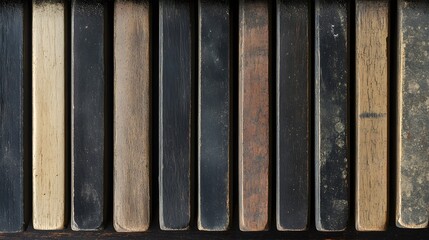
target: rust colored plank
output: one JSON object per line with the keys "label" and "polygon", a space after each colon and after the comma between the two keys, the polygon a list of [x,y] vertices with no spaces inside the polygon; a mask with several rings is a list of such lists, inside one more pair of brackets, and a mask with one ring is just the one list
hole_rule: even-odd
{"label": "rust colored plank", "polygon": [[258,231],[267,230],[269,222],[269,84],[269,5],[267,1],[260,0],[256,1],[246,0],[240,0],[239,5],[239,116],[239,221],[240,230],[245,231]]}

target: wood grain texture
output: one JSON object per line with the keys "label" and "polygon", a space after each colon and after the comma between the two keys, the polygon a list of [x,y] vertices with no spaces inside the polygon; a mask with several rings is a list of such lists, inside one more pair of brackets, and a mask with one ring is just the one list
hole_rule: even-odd
{"label": "wood grain texture", "polygon": [[232,179],[230,170],[232,149],[230,128],[231,118],[230,111],[231,107],[230,58],[230,13],[228,0],[215,1],[211,0],[200,0],[198,9],[199,15],[198,19],[199,23],[199,80],[198,129],[198,226],[199,230],[216,231],[223,231],[229,228],[231,213],[231,196],[230,187]]}
{"label": "wood grain texture", "polygon": [[349,221],[349,188],[349,139],[348,132],[349,127],[348,110],[349,58],[348,35],[348,0],[316,0],[315,5],[315,182],[315,206],[316,228],[321,231],[344,231]]}
{"label": "wood grain texture", "polygon": [[149,1],[140,1],[120,0],[115,2],[114,9],[114,110],[114,200],[113,219],[115,230],[121,232],[147,231],[150,221],[150,168],[151,146],[151,112],[150,43],[149,8]]}
{"label": "wood grain texture", "polygon": [[277,0],[277,49],[276,54],[277,58],[276,107],[276,140],[277,148],[276,161],[277,165],[276,186],[276,209],[277,229],[283,231],[287,230],[294,231],[306,230],[309,218],[310,190],[310,144],[311,106],[310,43],[310,2],[299,0]]}
{"label": "wood grain texture", "polygon": [[190,0],[160,0],[159,5],[159,211],[160,229],[165,230],[188,230],[191,217],[191,119],[191,91],[192,61]]}
{"label": "wood grain texture", "polygon": [[32,29],[32,93],[33,155],[33,228],[40,230],[51,230],[62,229],[66,223],[65,216],[65,102],[65,34],[64,17],[65,13],[63,1],[47,1],[33,0]]}
{"label": "wood grain texture", "polygon": [[239,104],[238,128],[239,140],[238,146],[239,154],[239,226],[241,231],[260,231],[268,229],[269,219],[269,126],[269,23],[269,5],[267,1],[261,0],[239,0]]}
{"label": "wood grain texture", "polygon": [[72,230],[99,230],[103,228],[106,203],[105,202],[105,166],[106,162],[105,135],[106,108],[104,103],[106,95],[105,47],[105,2],[101,0],[90,1],[86,0],[72,0],[71,5],[71,19],[72,23],[71,36],[71,150],[71,224]]}
{"label": "wood grain texture", "polygon": [[398,127],[397,136],[397,172],[396,223],[397,227],[410,228],[428,228],[429,215],[428,211],[429,201],[429,163],[428,159],[429,153],[429,144],[427,136],[429,135],[429,84],[427,80],[429,73],[429,63],[428,59],[429,45],[429,2],[420,0],[400,0],[398,4],[398,26],[397,33],[399,37],[397,49],[398,53],[398,93],[397,97],[398,101],[397,120]]}
{"label": "wood grain texture", "polygon": [[388,221],[388,125],[388,96],[389,83],[388,74],[388,59],[389,1],[381,0],[374,1],[358,0],[356,4],[356,109],[356,175],[355,226],[358,231],[382,231],[386,229]]}
{"label": "wood grain texture", "polygon": [[4,1],[0,3],[0,115],[0,176],[2,176],[0,182],[0,232],[19,232],[24,230],[26,210],[24,204],[25,195],[24,182],[24,171],[26,163],[26,148],[24,148],[25,140],[27,136],[24,130],[24,121],[26,122],[24,114],[24,101],[28,101],[24,96],[28,89],[25,88],[24,63],[26,58],[24,55],[24,1]]}

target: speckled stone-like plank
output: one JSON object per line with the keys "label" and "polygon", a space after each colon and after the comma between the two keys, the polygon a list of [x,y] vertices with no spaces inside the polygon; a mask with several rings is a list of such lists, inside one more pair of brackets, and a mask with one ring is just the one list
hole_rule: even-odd
{"label": "speckled stone-like plank", "polygon": [[310,68],[311,64],[310,55],[310,30],[311,26],[310,17],[310,1],[304,0],[277,0],[277,77],[276,90],[277,106],[276,111],[277,115],[276,122],[277,153],[276,157],[277,169],[276,209],[277,229],[284,231],[302,231],[307,229],[309,217],[310,195],[310,146],[311,104],[311,79]]}
{"label": "speckled stone-like plank", "polygon": [[33,208],[32,215],[32,224],[34,229],[41,230],[54,230],[63,229],[66,223],[65,214],[65,175],[66,171],[65,130],[65,87],[66,83],[65,72],[65,11],[64,0],[52,0],[46,1],[34,0],[32,8],[32,171],[32,184],[33,188],[32,203]]}
{"label": "speckled stone-like plank", "polygon": [[388,218],[388,96],[389,81],[388,76],[388,59],[389,1],[385,0],[370,1],[366,0],[357,0],[356,5],[356,129],[356,193],[355,226],[358,231],[382,231],[386,229]]}
{"label": "speckled stone-like plank", "polygon": [[150,77],[150,48],[149,1],[117,0],[114,6],[114,136],[114,177],[113,222],[115,230],[121,232],[129,232],[146,231],[149,227],[151,210],[150,181],[151,135],[151,87],[152,81]]}
{"label": "speckled stone-like plank", "polygon": [[315,205],[316,228],[320,231],[344,231],[348,223],[349,213],[349,153],[348,130],[349,126],[348,111],[349,54],[348,37],[348,0],[316,0],[315,5],[315,180]]}
{"label": "speckled stone-like plank", "polygon": [[159,213],[160,229],[165,230],[188,230],[191,217],[191,115],[192,63],[191,26],[191,4],[189,0],[160,0],[159,5]]}
{"label": "speckled stone-like plank", "polygon": [[239,140],[238,144],[239,156],[239,225],[241,231],[260,231],[268,229],[269,219],[269,99],[269,2],[264,0],[239,0],[239,7],[239,104],[238,128]]}
{"label": "speckled stone-like plank", "polygon": [[27,114],[25,108],[29,99],[27,99],[29,89],[27,87],[27,80],[24,74],[25,57],[24,36],[24,0],[19,0],[15,1],[0,1],[0,115],[0,213],[0,232],[20,232],[24,230],[26,210],[24,204],[24,200],[27,195],[24,188],[25,181],[24,173],[28,151],[23,145],[28,143],[28,132],[24,131]]}
{"label": "speckled stone-like plank", "polygon": [[428,139],[429,133],[429,63],[428,59],[429,49],[429,2],[421,0],[400,0],[398,4],[398,34],[399,38],[398,45],[398,122],[397,172],[396,226],[406,228],[426,228],[428,224],[429,212],[429,143]]}
{"label": "speckled stone-like plank", "polygon": [[99,230],[103,228],[105,203],[105,163],[106,159],[105,138],[105,108],[106,88],[105,59],[104,55],[105,47],[105,3],[101,0],[73,0],[71,4],[71,19],[72,23],[71,36],[71,118],[71,175],[72,181],[71,188],[71,226],[73,230]]}
{"label": "speckled stone-like plank", "polygon": [[224,231],[229,228],[231,213],[231,197],[230,186],[232,181],[230,172],[232,147],[230,130],[231,122],[230,71],[231,67],[230,58],[230,19],[229,0],[199,0],[198,16],[199,32],[199,55],[198,59],[199,67],[199,78],[198,133],[198,229],[209,231]]}

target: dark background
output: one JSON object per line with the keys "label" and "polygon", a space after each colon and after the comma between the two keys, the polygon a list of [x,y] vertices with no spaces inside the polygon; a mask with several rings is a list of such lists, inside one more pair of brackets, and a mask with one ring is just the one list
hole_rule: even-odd
{"label": "dark background", "polygon": [[[387,232],[356,232],[354,226],[354,150],[354,100],[355,72],[354,62],[355,30],[354,21],[355,15],[354,10],[355,0],[351,0],[349,7],[349,27],[351,75],[350,80],[350,127],[351,187],[351,205],[349,226],[346,231],[337,233],[325,233],[316,231],[314,223],[314,191],[311,191],[311,211],[309,229],[303,232],[280,232],[276,230],[275,217],[275,160],[275,139],[273,129],[274,124],[275,96],[275,52],[271,52],[271,110],[271,206],[271,222],[269,231],[261,232],[241,232],[238,227],[238,218],[237,191],[233,191],[233,212],[231,230],[224,232],[205,232],[197,230],[195,211],[189,231],[160,231],[158,221],[158,114],[158,55],[158,1],[151,1],[152,41],[152,114],[153,155],[152,162],[152,218],[150,230],[144,233],[116,233],[112,226],[112,154],[106,159],[107,163],[106,175],[109,181],[108,187],[110,191],[107,198],[108,203],[106,229],[98,232],[73,232],[68,224],[66,229],[61,231],[37,231],[32,229],[31,217],[27,229],[24,233],[8,234],[0,234],[0,238],[10,239],[19,238],[43,239],[60,238],[94,239],[98,238],[157,239],[429,239],[429,233],[427,229],[414,230],[400,229],[395,226],[395,168],[395,138],[396,114],[395,110],[397,82],[395,60],[396,55],[397,21],[396,10],[397,4],[396,0],[390,1],[390,126],[390,152],[389,165],[390,171],[389,200],[389,222]],[[230,0],[231,4],[232,59],[233,73],[233,145],[233,190],[237,189],[238,184],[237,173],[238,166],[237,143],[237,123],[238,57],[238,1]],[[110,96],[106,100],[111,113],[113,109],[112,103],[113,75],[113,5],[111,0],[106,2],[106,17],[107,25],[106,68],[111,70],[106,72]],[[197,68],[197,0],[191,1],[193,30],[193,78],[193,106],[196,106],[197,98]],[[26,41],[26,72],[27,86],[31,87],[31,1],[26,1],[26,27],[25,31]],[[70,63],[70,1],[66,1],[67,16],[66,23],[67,28],[66,35],[66,63]],[[271,8],[271,50],[275,50],[276,9],[274,0],[270,0]],[[107,119],[106,132],[113,142],[112,133],[113,127],[112,120]],[[309,11],[312,16],[312,36],[314,32],[314,7],[313,0],[307,0],[311,2]],[[70,89],[70,66],[66,68],[67,76],[67,88]],[[67,94],[67,119],[70,115],[70,94]],[[31,159],[27,159],[27,176],[31,176]],[[311,169],[312,183],[314,182],[314,164],[312,159]],[[196,159],[193,160],[194,173],[193,180],[196,180]],[[70,166],[70,148],[68,143],[68,148],[67,166]],[[192,197],[196,200],[196,185],[194,181]],[[31,95],[27,94],[27,103],[31,105]],[[26,149],[31,149],[31,136],[27,136],[30,140]],[[196,201],[193,201],[193,210],[197,208]],[[194,124],[197,114],[193,109]],[[196,133],[197,127],[195,123],[192,130]],[[31,187],[27,189],[31,200]],[[30,205],[27,212],[31,214]],[[192,142],[196,146],[196,138]],[[31,119],[26,123],[31,125]],[[67,188],[70,193],[69,182]],[[192,156],[197,156],[196,151]],[[66,214],[70,216],[68,209]]]}

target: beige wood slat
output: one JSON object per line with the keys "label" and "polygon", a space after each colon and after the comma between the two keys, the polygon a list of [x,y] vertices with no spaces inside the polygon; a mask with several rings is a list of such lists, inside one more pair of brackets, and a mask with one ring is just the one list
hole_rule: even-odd
{"label": "beige wood slat", "polygon": [[150,54],[149,1],[140,1],[120,0],[115,2],[114,9],[114,97],[114,166],[114,227],[117,232],[128,232],[147,231],[150,221],[150,166],[151,132],[150,122],[151,110],[151,93],[150,89],[151,83],[149,68],[150,68]]}
{"label": "beige wood slat", "polygon": [[32,160],[33,164],[33,228],[40,230],[51,230],[62,229],[65,224],[65,102],[65,46],[64,5],[63,1],[43,1],[33,0],[32,29],[32,90],[33,152]]}

